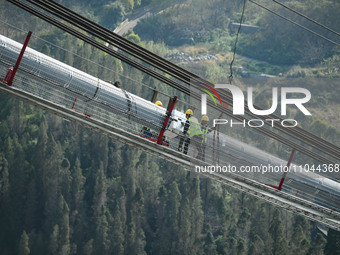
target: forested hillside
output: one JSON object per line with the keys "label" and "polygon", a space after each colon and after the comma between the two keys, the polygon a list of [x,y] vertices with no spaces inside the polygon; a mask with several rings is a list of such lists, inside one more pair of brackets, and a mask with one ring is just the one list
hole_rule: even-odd
{"label": "forested hillside", "polygon": [[285,255],[298,250],[300,254],[322,254],[326,241],[320,234],[311,243],[310,236],[313,225],[305,219],[277,209],[266,203],[210,181],[192,176],[182,168],[151,156],[145,153],[85,129],[78,125],[49,114],[11,98],[1,96],[1,111],[0,198],[1,254],[247,254],[271,254],[280,249]]}
{"label": "forested hillside", "polygon": [[[0,94],[0,254],[228,254],[340,254],[339,242],[340,236],[338,232],[329,230],[328,241],[317,231],[313,222],[274,207],[269,204],[217,183],[191,175],[183,168],[121,143],[8,96]],[[207,49],[202,46],[201,51],[220,54],[221,62],[203,62],[196,65],[186,65],[197,73],[212,80],[224,79],[229,74],[225,72],[228,60],[227,54],[232,44],[233,37],[228,34],[225,19],[216,19],[221,16],[239,18],[242,1],[139,1],[127,0],[113,1],[76,0],[68,1],[64,0],[59,2],[109,28],[113,28],[137,7],[164,8],[175,5],[171,17],[165,12],[164,24],[171,23],[176,27],[179,20],[184,20],[182,13],[191,13],[185,26],[191,29],[190,23],[203,33],[196,35],[200,43],[205,42],[211,46]],[[28,14],[4,0],[0,0],[0,33],[20,41],[29,29],[37,36],[58,46],[33,39],[31,46],[47,54],[104,80],[121,80],[124,88],[147,99],[151,98],[152,92],[136,85],[136,80],[154,86],[169,94],[175,94],[175,91],[126,65]],[[150,38],[151,33],[147,31],[147,24],[158,22],[159,16],[149,18],[135,31],[143,40],[144,46],[163,56],[178,48],[167,48],[167,42],[174,39],[180,30],[175,30],[170,37],[153,32],[158,38]],[[330,125],[323,124],[325,138],[338,141],[339,131]],[[307,121],[304,127],[317,130],[321,126]],[[325,95],[336,105],[337,101],[330,93]],[[21,32],[3,23],[8,23],[26,32]],[[83,58],[89,59],[100,66],[94,65]],[[164,30],[163,23],[157,27]],[[63,49],[78,54],[73,55]],[[190,5],[194,12],[189,12]]]}
{"label": "forested hillside", "polygon": [[[337,34],[328,30],[339,31],[340,27],[338,20],[340,9],[340,2],[335,0],[325,1],[310,0],[302,1],[280,1],[288,6],[328,28],[327,30],[271,1],[267,0],[258,2],[279,15],[269,12],[250,2],[246,1],[243,24],[259,26],[259,30],[254,33],[242,33],[239,42],[238,53],[256,59],[266,61],[272,64],[286,65],[303,64],[311,65],[319,63],[326,59],[339,54],[339,47],[308,31],[279,17],[281,15],[311,30],[315,33],[339,43]],[[225,53],[233,48],[237,28],[231,28],[230,24],[240,22],[242,8],[244,1],[220,0],[205,1],[201,0],[185,2],[168,11],[141,21],[136,28],[136,32],[141,35],[142,39],[158,41],[163,41],[169,45],[177,46],[186,43],[203,46],[214,53]]]}

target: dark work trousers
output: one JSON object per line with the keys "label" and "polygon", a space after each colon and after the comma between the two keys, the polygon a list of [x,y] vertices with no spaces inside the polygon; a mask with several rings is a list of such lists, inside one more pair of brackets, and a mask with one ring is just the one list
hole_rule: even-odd
{"label": "dark work trousers", "polygon": [[198,150],[198,155],[197,159],[204,161],[205,161],[205,151],[206,145],[205,143],[201,143],[200,148],[200,150]]}
{"label": "dark work trousers", "polygon": [[186,154],[187,154],[191,139],[188,137],[186,138],[185,138],[184,142],[184,146],[183,153]]}
{"label": "dark work trousers", "polygon": [[199,135],[197,135],[190,138],[186,138],[189,139],[189,142],[187,146],[187,150],[186,147],[186,143],[184,146],[184,153],[187,154],[187,151],[190,143],[191,141],[192,146],[197,149],[197,153],[196,157],[197,159],[201,159],[202,155],[202,149],[201,136]]}

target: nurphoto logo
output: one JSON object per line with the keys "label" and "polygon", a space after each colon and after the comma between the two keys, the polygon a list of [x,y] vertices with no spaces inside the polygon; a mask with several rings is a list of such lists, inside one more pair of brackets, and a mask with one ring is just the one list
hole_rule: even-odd
{"label": "nurphoto logo", "polygon": [[[303,104],[307,103],[311,99],[311,95],[310,91],[304,88],[294,87],[282,87],[280,90],[281,115],[286,117],[287,111],[287,105],[294,105],[305,115],[312,115]],[[216,90],[217,89],[227,89],[231,92],[233,100],[233,115],[245,115],[245,96],[241,89],[233,85],[223,84],[215,84],[214,88],[205,84],[205,85],[211,89],[216,96],[223,107],[228,107],[228,105],[222,102],[220,97]],[[232,119],[228,120],[224,119],[213,119],[213,126],[230,123],[230,127],[238,125],[253,127],[262,127],[265,122],[270,122],[273,127],[278,122],[284,127],[294,127],[299,123],[293,119],[286,119],[282,120],[276,119],[252,119],[247,121],[239,122],[233,121]],[[247,102],[249,111],[254,114],[260,116],[266,116],[274,113],[278,107],[279,95],[277,86],[272,88],[272,106],[268,109],[255,109],[253,102],[253,88],[248,86],[247,93]],[[215,104],[217,105],[216,101],[212,93],[205,89],[201,90],[207,93],[201,95],[201,115],[207,115],[207,94],[211,97]],[[300,98],[289,98],[288,94],[298,94]]]}

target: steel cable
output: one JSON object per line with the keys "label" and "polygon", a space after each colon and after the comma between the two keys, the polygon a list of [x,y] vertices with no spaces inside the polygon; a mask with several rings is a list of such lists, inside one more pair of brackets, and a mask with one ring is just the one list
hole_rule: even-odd
{"label": "steel cable", "polygon": [[[102,39],[108,41],[117,47],[122,49],[126,52],[163,71],[186,83],[196,87],[205,87],[199,83],[214,85],[196,75],[191,73],[184,69],[175,65],[168,61],[163,59],[149,51],[137,45],[135,45],[126,39],[119,36],[89,20],[66,8],[52,1],[27,0],[30,2],[53,13],[63,19],[79,27],[79,23],[81,23],[81,28],[90,33],[98,36]],[[340,148],[298,127],[290,128],[289,131],[284,127],[276,126],[274,128],[279,130],[299,141],[303,142],[317,149],[321,149],[325,153],[339,160],[340,160]],[[231,105],[232,100],[232,96],[230,92],[225,91],[221,92],[222,98]],[[283,120],[273,114],[269,116],[260,116],[263,120],[269,117],[276,119]],[[254,117],[258,117],[259,116],[252,114],[246,107],[247,114]],[[261,108],[256,106],[254,107],[261,110]],[[114,38],[113,42],[109,41]]]}
{"label": "steel cable", "polygon": [[[291,132],[289,132],[283,128],[281,130],[294,138],[304,142],[310,145],[315,148],[320,149],[325,153],[340,160],[340,153],[335,152],[340,151],[333,148],[339,148],[334,145],[323,140],[314,135],[315,141],[312,141],[308,138],[314,136],[305,131],[297,129],[297,130],[308,134],[309,136],[307,137],[300,133],[292,134],[292,129],[288,130]],[[310,151],[306,149],[301,149],[301,146],[294,143],[285,138],[270,131],[265,129],[258,130],[268,135],[269,132],[271,137],[304,153],[314,158],[317,156],[317,160],[324,162],[330,162],[330,161]],[[200,97],[196,95],[190,94],[189,89],[169,79],[167,79],[163,76],[159,78],[159,74],[153,71],[152,72],[144,67],[139,66],[139,62],[138,65],[134,64],[134,67],[146,72],[150,75],[154,77],[175,88],[182,92],[200,100]],[[9,0],[8,1],[23,7],[30,12],[33,12],[34,14],[39,16],[51,23],[56,25],[66,31],[72,31],[66,25],[55,20],[40,12],[40,14],[35,9],[30,6],[23,4],[21,1]],[[114,51],[108,51],[107,47],[106,47],[92,39],[92,42],[87,39],[86,41],[110,54],[119,58],[123,61],[121,56]],[[191,73],[192,77],[185,76],[188,78],[185,80],[191,80],[195,81],[212,84],[195,75]],[[232,95],[229,93],[221,93],[224,99],[228,102],[232,102]],[[85,35],[73,29],[73,35],[78,36],[78,38],[86,39]],[[231,112],[221,107],[217,107],[218,110],[223,112],[232,117],[235,118]],[[130,59],[126,60],[127,63],[131,63]],[[195,85],[194,82],[188,82],[192,85]],[[275,115],[270,115],[279,120]],[[54,3],[51,1],[47,1],[45,2]],[[242,120],[247,120],[246,118],[242,118]],[[275,128],[280,129],[279,126]],[[263,117],[267,118],[268,116]],[[196,84],[198,88],[199,86]],[[214,105],[212,105],[215,109]],[[36,1],[29,1],[32,2]]]}

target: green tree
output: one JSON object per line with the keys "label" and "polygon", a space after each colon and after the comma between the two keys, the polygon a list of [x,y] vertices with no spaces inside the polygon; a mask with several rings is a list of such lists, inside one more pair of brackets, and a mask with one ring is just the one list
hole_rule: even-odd
{"label": "green tree", "polygon": [[327,122],[323,121],[319,119],[318,119],[314,121],[313,121],[310,126],[310,130],[314,133],[320,135],[318,136],[322,136],[327,132],[328,126]]}
{"label": "green tree", "polygon": [[79,158],[76,158],[75,164],[72,171],[72,178],[71,193],[73,197],[72,200],[72,209],[74,210],[78,210],[80,209],[80,205],[83,199],[85,191],[84,186],[86,179],[83,175],[80,163]]}
{"label": "green tree", "polygon": [[200,241],[202,237],[202,233],[204,217],[202,207],[202,203],[200,187],[200,180],[199,178],[195,178],[192,180],[191,176],[190,179],[186,179],[191,181],[191,184],[189,181],[188,185],[190,185],[190,189],[188,195],[190,203],[189,205],[191,208],[191,214],[190,218],[191,222],[190,221],[191,229],[191,234],[190,232],[192,250],[193,250],[198,253],[200,249],[196,249],[197,245]]}
{"label": "green tree", "polygon": [[107,193],[107,187],[106,178],[104,174],[103,164],[101,162],[97,175],[94,189],[94,193],[92,205],[94,216],[97,217],[100,215],[103,215],[103,206],[105,206],[107,198],[106,191]]}
{"label": "green tree", "polygon": [[257,255],[255,254],[261,255],[259,254],[264,254],[264,245],[265,245],[263,241],[259,235],[255,235],[251,240],[249,247],[248,252],[249,255]]}
{"label": "green tree", "polygon": [[2,152],[0,155],[0,203],[4,202],[8,196],[9,188],[9,176],[8,167],[8,163],[6,159],[3,154]]}
{"label": "green tree", "polygon": [[123,19],[125,15],[125,9],[124,5],[120,2],[116,1],[118,2],[112,2],[101,7],[101,16],[100,14],[101,22],[102,24],[112,29],[116,28]]}
{"label": "green tree", "polygon": [[327,242],[324,250],[324,254],[327,255],[333,255],[340,254],[340,232],[332,229],[329,229],[328,231]]}
{"label": "green tree", "polygon": [[52,233],[50,235],[49,245],[48,247],[49,253],[55,255],[53,254],[58,254],[59,244],[59,227],[56,223],[56,225],[54,225]]}
{"label": "green tree", "polygon": [[62,195],[59,195],[58,211],[60,212],[58,213],[59,219],[58,218],[59,225],[59,245],[60,253],[63,254],[69,254],[71,249],[70,240],[70,236],[69,215],[69,208],[67,204]]}
{"label": "green tree", "polygon": [[127,12],[129,12],[133,10],[134,8],[134,0],[119,0],[122,4]]}
{"label": "green tree", "polygon": [[27,231],[23,231],[22,235],[21,236],[19,245],[18,250],[18,254],[21,255],[28,255],[30,254],[29,241],[29,237],[26,232]]}
{"label": "green tree", "polygon": [[90,255],[94,254],[93,253],[93,239],[89,239],[91,240],[87,241],[83,247],[83,254]]}
{"label": "green tree", "polygon": [[[74,60],[74,55],[69,53],[70,52],[65,51],[64,50],[63,55],[61,60],[68,65],[73,66]],[[62,46],[63,48],[68,50],[72,48],[73,47],[71,47],[75,40],[74,38],[72,42],[72,37],[66,33],[64,43],[63,41]]]}
{"label": "green tree", "polygon": [[127,39],[136,44],[140,46],[145,47],[142,42],[139,36],[132,31],[130,29],[130,32],[128,36],[127,35]]}
{"label": "green tree", "polygon": [[215,241],[214,237],[210,231],[208,231],[205,239],[204,248],[204,254],[210,255],[214,255],[217,254],[216,250],[217,246],[215,242]]}
{"label": "green tree", "polygon": [[153,253],[159,251],[160,254],[164,254],[169,253],[170,248],[171,248],[170,244],[170,240],[172,237],[172,233],[169,232],[169,221],[167,215],[168,209],[167,204],[168,192],[165,186],[161,186],[158,193],[158,198],[156,199],[160,202],[155,206],[156,213],[154,226],[155,232],[154,236],[158,236],[159,238],[158,242],[154,242],[154,246],[150,246],[151,252],[149,253]]}
{"label": "green tree", "polygon": [[281,218],[281,214],[279,210],[275,209],[273,217],[270,225],[269,232],[273,242],[272,243],[272,253],[275,255],[287,254],[288,252],[288,244],[286,239],[284,236],[284,231],[282,222]]}
{"label": "green tree", "polygon": [[113,215],[110,221],[110,227],[111,243],[111,247],[110,254],[124,255],[124,241],[125,240],[124,233],[123,223],[121,219],[121,211],[119,206],[118,203],[117,203],[113,213]]}
{"label": "green tree", "polygon": [[109,228],[106,214],[108,213],[105,207],[103,206],[102,205],[100,212],[100,214],[95,218],[97,219],[96,226],[95,234],[94,245],[95,254],[104,254],[102,255],[108,254],[108,250],[110,246],[110,242],[109,238],[108,233]]}
{"label": "green tree", "polygon": [[246,246],[245,248],[246,243],[245,245],[245,240],[241,238],[238,242],[237,251],[238,254],[244,254],[245,252]]}
{"label": "green tree", "polygon": [[312,245],[309,250],[308,254],[313,255],[323,255],[324,253],[324,249],[327,241],[326,240],[319,232],[315,238],[314,243],[313,241]]}
{"label": "green tree", "polygon": [[[187,254],[191,251],[192,251],[194,240],[192,240],[191,231],[192,226],[190,220],[192,216],[189,200],[186,196],[181,200],[181,205],[179,209],[179,219],[178,224],[179,226],[177,234],[176,232],[177,237],[176,244],[177,242],[176,248],[177,246],[176,251],[177,251],[181,254]],[[183,194],[184,197],[186,194]]]}
{"label": "green tree", "polygon": [[290,244],[290,248],[293,254],[295,254],[299,252],[306,253],[310,247],[309,241],[307,239],[305,235],[301,225],[296,225],[296,226],[293,233]]}

